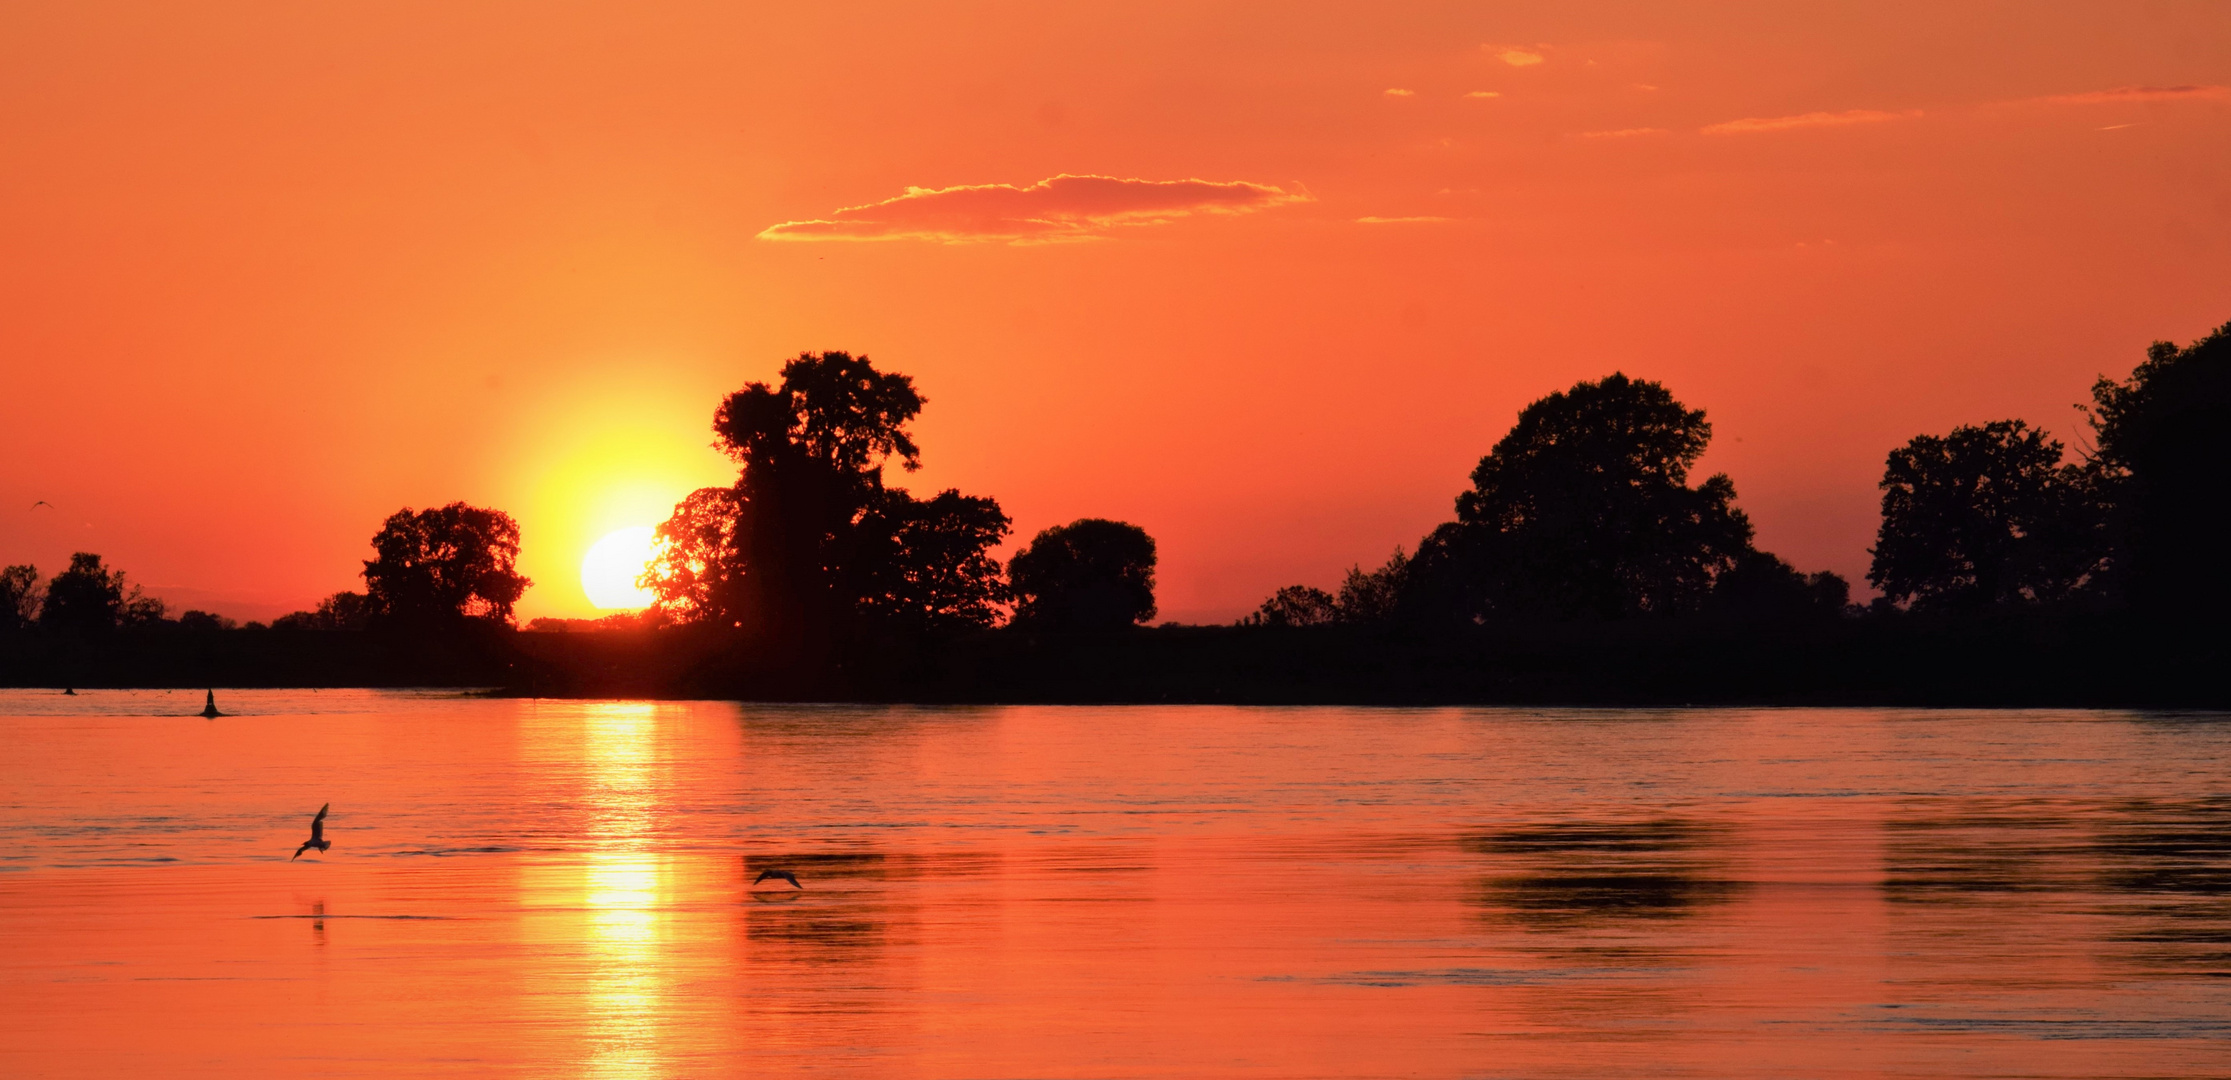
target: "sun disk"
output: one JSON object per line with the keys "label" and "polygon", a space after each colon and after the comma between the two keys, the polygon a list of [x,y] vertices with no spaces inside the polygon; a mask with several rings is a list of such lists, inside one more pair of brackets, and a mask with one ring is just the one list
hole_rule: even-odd
{"label": "sun disk", "polygon": [[636,584],[653,555],[654,529],[646,525],[616,530],[599,540],[589,549],[582,563],[581,574],[583,589],[592,604],[601,609],[637,609],[648,606],[655,599],[654,594]]}

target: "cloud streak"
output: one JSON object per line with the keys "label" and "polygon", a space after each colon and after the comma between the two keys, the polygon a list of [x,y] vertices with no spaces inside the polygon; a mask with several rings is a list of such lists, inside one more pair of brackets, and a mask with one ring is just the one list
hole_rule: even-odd
{"label": "cloud streak", "polygon": [[993,241],[1040,242],[1093,239],[1119,227],[1160,223],[1197,214],[1242,214],[1312,200],[1307,193],[1243,181],[1218,182],[1196,179],[1160,181],[1092,175],[1061,174],[1026,186],[1002,184],[968,185],[937,189],[910,187],[904,194],[876,203],[839,209],[824,219],[780,222],[758,233],[759,239],[786,241],[854,241],[916,239],[943,242]]}
{"label": "cloud streak", "polygon": [[2213,100],[2231,100],[2231,87],[2219,85],[2179,85],[2175,86],[2129,86],[2096,91],[2042,97],[2033,100],[2046,104],[2076,105],[2163,101]]}
{"label": "cloud streak", "polygon": [[1700,133],[1707,135],[1731,135],[1776,132],[1809,128],[1842,126],[1883,122],[1921,115],[1919,111],[1895,112],[1861,109],[1836,112],[1814,112],[1780,117],[1740,119],[1707,126],[1700,129]]}
{"label": "cloud streak", "polygon": [[1577,133],[1575,137],[1587,139],[1614,139],[1667,133],[1666,129],[1653,127],[1634,128],[1593,131]]}

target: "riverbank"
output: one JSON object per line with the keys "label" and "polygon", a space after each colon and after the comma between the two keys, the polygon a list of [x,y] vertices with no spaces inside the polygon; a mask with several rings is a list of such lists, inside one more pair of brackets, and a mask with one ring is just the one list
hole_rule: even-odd
{"label": "riverbank", "polygon": [[114,687],[477,686],[519,696],[969,703],[1059,703],[1685,705],[1870,705],[2231,707],[2231,651],[2224,637],[2166,630],[2125,615],[2084,613],[1967,620],[1876,616],[1773,625],[1696,619],[1472,628],[1452,634],[1419,634],[1351,626],[1292,628],[1167,626],[1096,635],[1052,635],[1005,629],[958,637],[857,640],[817,649],[695,629],[674,628],[555,633],[488,628],[438,636],[349,631],[232,630],[203,633],[118,634],[93,642],[25,636],[0,644],[0,685]]}

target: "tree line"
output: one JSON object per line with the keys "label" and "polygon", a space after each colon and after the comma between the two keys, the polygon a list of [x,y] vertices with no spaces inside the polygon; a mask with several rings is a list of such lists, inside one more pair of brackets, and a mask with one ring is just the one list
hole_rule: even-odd
{"label": "tree line", "polygon": [[1768,620],[2057,608],[2130,609],[2175,622],[2209,618],[2231,600],[2231,562],[2223,554],[2231,529],[2231,323],[2186,346],[2157,341],[2123,381],[2100,376],[2083,411],[2092,440],[2072,458],[2063,442],[2017,418],[1960,426],[1945,435],[1918,435],[1888,454],[1882,481],[1881,517],[1867,578],[1883,595],[1865,610],[1851,605],[1849,584],[1833,572],[1804,573],[1759,548],[1724,473],[1691,485],[1688,475],[1712,436],[1704,411],[1686,408],[1661,385],[1616,374],[1534,401],[1479,463],[1448,521],[1374,571],[1352,568],[1336,592],[1301,584],[1280,589],[1243,622],[1261,627],[1348,624],[1447,627],[1516,621],[1616,620],[1647,616],[1727,614]]}
{"label": "tree line", "polygon": [[[1011,533],[1011,521],[994,499],[946,490],[924,498],[886,482],[886,466],[917,470],[921,454],[907,427],[926,403],[907,375],[878,371],[866,357],[827,352],[801,355],[783,365],[778,385],[753,381],[720,403],[713,420],[716,443],[740,467],[734,484],[693,491],[656,530],[655,558],[639,582],[657,598],[648,612],[599,622],[607,626],[691,627],[738,632],[798,651],[827,652],[863,635],[944,634],[1011,624],[1053,632],[1104,632],[1153,619],[1156,543],[1137,525],[1091,517],[1044,530],[1003,565],[993,552]],[[530,580],[516,571],[520,527],[503,511],[455,503],[434,509],[396,511],[370,540],[375,556],[363,563],[364,590],[334,593],[315,607],[273,620],[271,630],[442,633],[508,627]],[[65,572],[42,584],[34,566],[13,566],[0,573],[0,632],[33,629],[91,637],[134,628],[232,629],[231,620],[195,610],[167,621],[164,608],[91,553],[80,553]]]}
{"label": "tree line", "polygon": [[[2222,557],[2231,484],[2231,324],[2184,347],[2160,341],[2124,380],[2099,377],[2084,410],[2090,440],[2073,455],[2047,432],[2011,418],[1915,437],[1886,456],[1881,517],[1868,576],[1883,596],[1860,609],[1840,575],[1800,570],[1759,547],[1728,476],[1691,477],[1713,434],[1709,421],[1657,383],[1616,373],[1533,401],[1478,463],[1449,520],[1375,569],[1352,568],[1334,590],[1298,584],[1276,591],[1242,627],[1376,626],[1428,631],[1497,624],[1600,623],[1682,616],[1777,624],[1903,613],[2130,609],[2169,619],[2206,619],[2231,601],[2231,561]],[[867,639],[946,637],[1007,625],[1025,632],[1102,634],[1153,620],[1156,542],[1136,525],[1091,517],[1044,530],[1003,564],[994,554],[1013,529],[997,500],[949,489],[920,497],[885,474],[916,471],[922,455],[908,427],[926,404],[910,378],[841,351],[790,359],[775,383],[751,382],[719,403],[711,430],[738,470],[733,484],[693,491],[656,530],[655,556],[640,581],[656,598],[649,610],[598,624],[710,630],[778,644],[795,655],[837,655]],[[508,628],[530,580],[518,573],[519,525],[500,510],[458,504],[393,513],[373,536],[363,586],[272,622],[274,631],[359,630],[419,634]],[[230,630],[231,620],[195,610],[176,617],[92,553],[80,553],[50,580],[28,565],[0,568],[0,633],[37,632],[84,639],[132,629]]]}

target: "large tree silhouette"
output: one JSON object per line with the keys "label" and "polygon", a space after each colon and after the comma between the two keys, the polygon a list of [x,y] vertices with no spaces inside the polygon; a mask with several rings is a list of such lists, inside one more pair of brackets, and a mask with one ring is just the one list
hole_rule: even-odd
{"label": "large tree silhouette", "polygon": [[2106,554],[2100,515],[2082,466],[2063,463],[2064,445],[2018,420],[2001,420],[1983,425],[1956,427],[1948,436],[1918,436],[1889,454],[1883,479],[1882,518],[1868,576],[1893,602],[1948,608],[2064,599],[2103,569]]}
{"label": "large tree silhouette", "polygon": [[509,624],[515,604],[532,581],[515,571],[520,537],[518,525],[507,513],[456,503],[424,511],[400,510],[388,518],[372,541],[377,556],[364,564],[368,606],[375,622],[414,627],[460,625],[471,619]]}
{"label": "large tree silhouette", "polygon": [[69,567],[48,581],[38,618],[41,629],[66,634],[95,634],[125,626],[157,623],[163,618],[164,605],[160,600],[144,596],[138,586],[131,584],[122,572],[107,568],[98,554],[81,552],[73,554]]}
{"label": "large tree silhouette", "polygon": [[1016,598],[1016,624],[1057,630],[1110,631],[1150,620],[1155,616],[1154,575],[1157,556],[1155,541],[1137,525],[1101,519],[1083,519],[1044,530],[1010,560],[1009,579]]}
{"label": "large tree silhouette", "polygon": [[862,622],[918,630],[990,625],[1005,594],[996,563],[987,553],[1008,534],[1008,520],[993,500],[946,491],[924,501],[885,483],[884,468],[894,462],[909,472],[919,466],[919,451],[906,427],[925,404],[908,376],[877,371],[867,358],[827,352],[801,355],[785,363],[779,385],[753,382],[724,399],[713,420],[718,445],[741,466],[734,486],[695,491],[658,530],[658,553],[641,582],[657,596],[660,609],[675,621],[741,627],[815,649]]}
{"label": "large tree silhouette", "polygon": [[2152,611],[2218,617],[2231,603],[2231,560],[2224,555],[2231,532],[2231,390],[2231,322],[2183,348],[2166,341],[2154,343],[2128,379],[2119,383],[2102,376],[2095,384],[2090,415],[2097,442],[2096,479],[2100,495],[2119,526],[2117,575],[2125,577],[2134,600]]}
{"label": "large tree silhouette", "polygon": [[1696,610],[1709,598],[1716,580],[1751,549],[1752,526],[1733,504],[1734,484],[1722,474],[1689,487],[1688,472],[1709,442],[1711,429],[1702,411],[1684,408],[1662,385],[1614,374],[1600,381],[1581,383],[1532,403],[1472,473],[1473,488],[1457,497],[1456,519],[1427,536],[1404,576],[1404,610],[1429,619],[1465,622],[1502,617],[1607,618]]}

